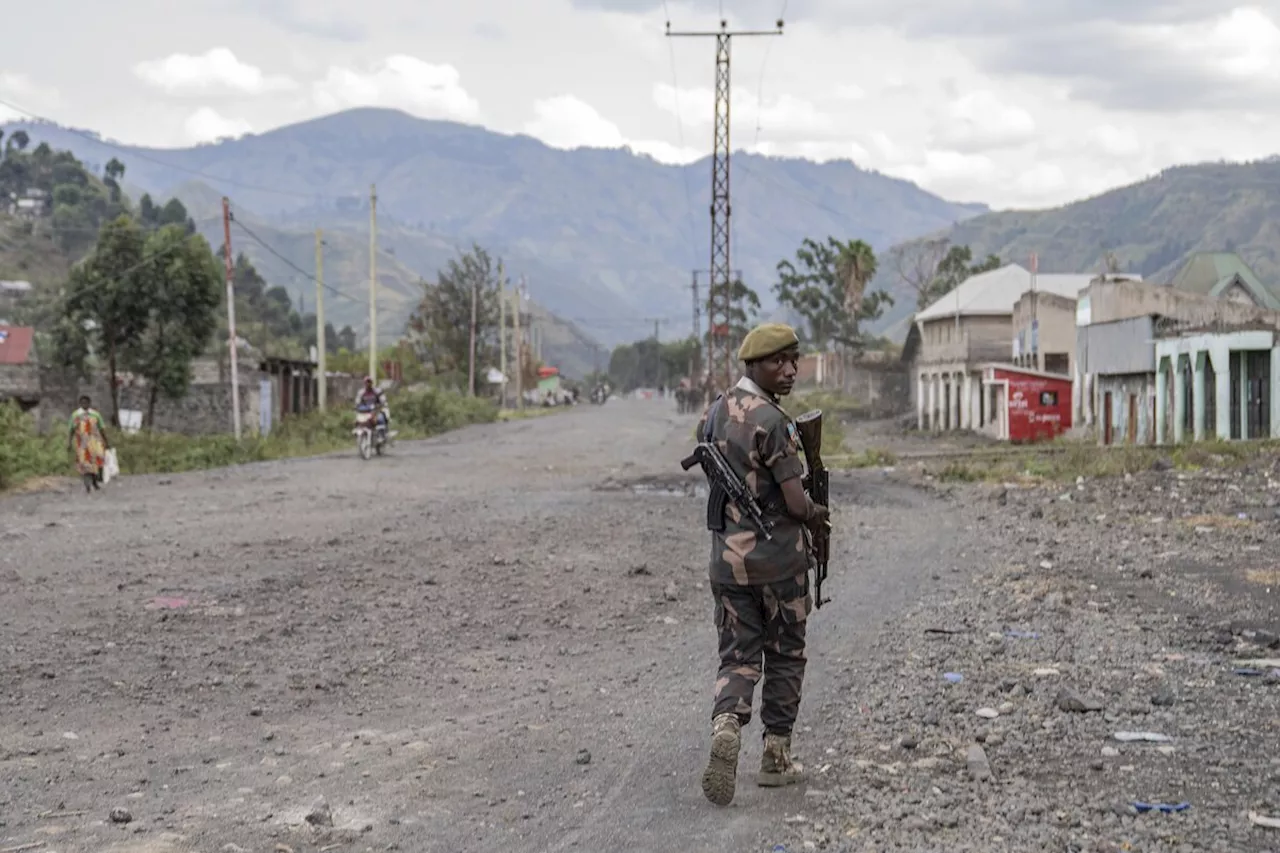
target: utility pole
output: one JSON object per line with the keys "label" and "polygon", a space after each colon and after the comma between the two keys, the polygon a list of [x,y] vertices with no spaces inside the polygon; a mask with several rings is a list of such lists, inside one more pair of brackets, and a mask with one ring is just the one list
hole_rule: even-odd
{"label": "utility pole", "polygon": [[228,197],[222,197],[225,249],[225,276],[228,319],[228,340],[233,416],[234,435],[237,442],[241,440],[242,430],[239,388],[237,340],[235,316],[232,251],[230,227],[231,217]]}
{"label": "utility pole", "polygon": [[702,346],[701,333],[701,308],[698,293],[698,271],[694,270],[692,280],[692,337],[694,346],[690,356],[689,376],[690,382],[696,386],[699,380],[700,372],[700,354]]}
{"label": "utility pole", "polygon": [[327,344],[325,330],[323,285],[323,241],[321,229],[317,228],[315,234],[316,298],[317,355],[319,377],[318,388],[318,398],[319,408],[324,411],[327,405]]}
{"label": "utility pole", "polygon": [[507,351],[506,296],[504,262],[500,259],[498,273],[499,281],[500,335],[500,371],[502,375],[500,397],[500,407],[505,408],[506,404],[507,376]]}
{"label": "utility pole", "polygon": [[371,184],[370,199],[371,228],[369,257],[370,269],[370,303],[369,374],[373,379],[376,386],[378,380],[377,365],[377,273],[376,260],[377,242],[376,238],[377,224],[377,205],[376,184]]}
{"label": "utility pole", "polygon": [[730,384],[734,355],[730,342],[731,281],[730,222],[731,211],[730,194],[730,50],[732,36],[774,36],[783,34],[784,21],[779,18],[775,30],[753,31],[729,31],[726,20],[721,20],[719,31],[672,31],[668,20],[666,35],[670,37],[714,37],[716,41],[716,74],[712,168],[711,233],[711,280],[709,284],[709,359],[708,400],[717,383],[720,390],[727,390]]}
{"label": "utility pole", "polygon": [[[521,331],[521,292],[518,285],[513,291],[515,306],[513,314],[514,320],[514,345],[516,353],[516,383],[517,405],[521,411],[525,408],[523,381],[524,377],[524,350]],[[523,284],[523,275],[520,282]]]}
{"label": "utility pole", "polygon": [[476,363],[476,344],[478,289],[477,283],[473,280],[472,284],[469,347],[469,396],[476,397],[476,378],[475,373]]}
{"label": "utility pole", "polygon": [[1038,268],[1038,254],[1033,252],[1030,256],[1030,286],[1032,301],[1032,326],[1031,331],[1032,357],[1032,364],[1034,369],[1043,371],[1041,364],[1040,348],[1038,338],[1038,295],[1036,291]]}

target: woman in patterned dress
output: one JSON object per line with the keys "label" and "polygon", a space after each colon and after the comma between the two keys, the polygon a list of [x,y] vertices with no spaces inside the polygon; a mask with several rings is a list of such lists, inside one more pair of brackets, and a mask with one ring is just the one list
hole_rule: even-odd
{"label": "woman in patterned dress", "polygon": [[99,489],[105,460],[105,451],[110,448],[101,414],[91,407],[91,399],[87,396],[82,396],[79,401],[79,408],[72,413],[69,424],[68,448],[74,451],[77,469],[84,482],[86,492]]}

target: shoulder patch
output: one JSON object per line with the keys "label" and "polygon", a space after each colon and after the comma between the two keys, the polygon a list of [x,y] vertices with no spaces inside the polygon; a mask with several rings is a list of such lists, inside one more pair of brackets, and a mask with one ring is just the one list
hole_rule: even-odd
{"label": "shoulder patch", "polygon": [[788,420],[786,427],[788,437],[793,445],[798,447],[800,442],[799,441],[798,431],[794,423]]}

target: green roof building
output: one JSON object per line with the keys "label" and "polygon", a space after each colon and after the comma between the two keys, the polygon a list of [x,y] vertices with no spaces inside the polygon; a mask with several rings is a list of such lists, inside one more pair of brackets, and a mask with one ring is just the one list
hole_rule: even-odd
{"label": "green roof building", "polygon": [[1274,288],[1263,284],[1244,260],[1234,252],[1203,252],[1192,255],[1170,283],[1174,289],[1216,298],[1249,303],[1271,310],[1280,310],[1280,294],[1276,293]]}

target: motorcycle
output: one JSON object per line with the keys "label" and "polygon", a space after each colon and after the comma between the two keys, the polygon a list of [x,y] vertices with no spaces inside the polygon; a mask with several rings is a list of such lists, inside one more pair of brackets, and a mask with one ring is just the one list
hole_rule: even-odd
{"label": "motorcycle", "polygon": [[370,404],[362,404],[357,406],[356,413],[356,425],[353,432],[357,440],[357,447],[362,459],[367,460],[374,454],[381,456],[390,436],[387,429],[385,418],[380,416],[377,412],[377,406]]}

